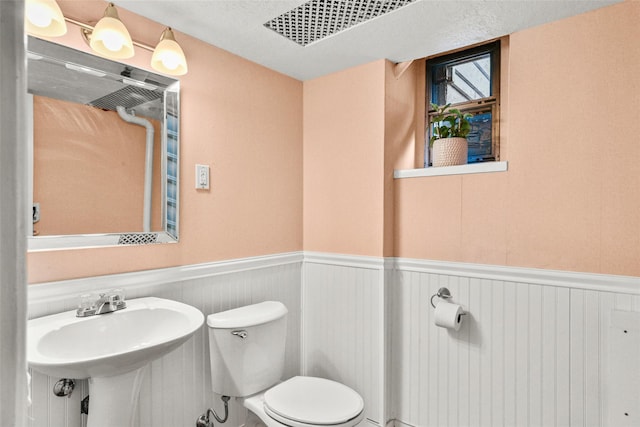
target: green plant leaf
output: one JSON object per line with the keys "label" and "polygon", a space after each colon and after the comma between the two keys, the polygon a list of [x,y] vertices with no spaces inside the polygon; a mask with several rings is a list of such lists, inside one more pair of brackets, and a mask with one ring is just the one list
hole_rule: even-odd
{"label": "green plant leaf", "polygon": [[458,108],[450,108],[452,104],[442,105],[431,103],[431,107],[435,113],[431,117],[429,126],[433,126],[433,134],[429,140],[431,146],[435,140],[445,138],[461,137],[465,139],[471,130],[471,124],[469,120],[473,115],[469,113],[462,113]]}
{"label": "green plant leaf", "polygon": [[431,106],[435,113],[430,120],[430,125],[433,125],[433,134],[429,141],[432,145],[434,140],[452,137],[462,137],[466,138],[471,129],[471,126],[469,120],[473,115],[469,113],[463,113],[458,109],[450,109],[450,103],[439,107],[436,103],[431,103]]}

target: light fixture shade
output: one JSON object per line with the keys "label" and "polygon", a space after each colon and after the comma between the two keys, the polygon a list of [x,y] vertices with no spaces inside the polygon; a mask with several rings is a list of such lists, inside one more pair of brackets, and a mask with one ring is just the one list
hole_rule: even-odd
{"label": "light fixture shade", "polygon": [[187,73],[188,69],[186,59],[183,51],[179,44],[176,42],[175,37],[171,28],[166,28],[161,35],[160,41],[156,47],[152,56],[151,63],[152,68],[162,73],[172,75],[183,75]]}
{"label": "light fixture shade", "polygon": [[28,33],[38,36],[56,37],[66,34],[67,30],[66,22],[59,6],[55,0],[27,0],[25,4],[25,28]]}
{"label": "light fixture shade", "polygon": [[91,34],[90,39],[90,46],[93,50],[102,55],[110,58],[119,59],[133,58],[134,54],[133,43],[130,34],[119,18],[116,9],[111,2],[105,10],[104,17],[98,21]]}

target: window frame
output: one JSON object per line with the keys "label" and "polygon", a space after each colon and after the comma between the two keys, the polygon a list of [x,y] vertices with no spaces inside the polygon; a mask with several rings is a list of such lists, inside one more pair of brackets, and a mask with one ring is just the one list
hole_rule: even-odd
{"label": "window frame", "polygon": [[500,94],[501,40],[497,39],[488,43],[446,54],[432,57],[426,59],[426,69],[425,76],[426,80],[425,135],[425,167],[429,167],[431,159],[429,142],[431,137],[433,128],[430,124],[430,119],[436,112],[430,109],[433,96],[433,89],[432,76],[434,68],[462,62],[479,55],[490,54],[491,60],[491,81],[492,95],[479,99],[452,104],[451,108],[456,108],[463,112],[467,112],[475,115],[484,112],[490,112],[492,119],[492,144],[491,155],[475,160],[469,163],[480,163],[500,160],[499,128],[500,116]]}

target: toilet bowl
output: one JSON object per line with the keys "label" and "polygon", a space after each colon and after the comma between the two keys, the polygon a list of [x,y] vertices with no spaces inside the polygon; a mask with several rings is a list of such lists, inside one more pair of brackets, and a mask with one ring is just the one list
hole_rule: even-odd
{"label": "toilet bowl", "polygon": [[297,376],[281,382],[284,366],[287,309],[282,303],[269,301],[214,314],[208,316],[210,359],[213,391],[218,394],[237,397],[249,411],[245,426],[290,427],[352,427],[361,422],[364,416],[364,401],[358,393],[344,384],[324,378]]}

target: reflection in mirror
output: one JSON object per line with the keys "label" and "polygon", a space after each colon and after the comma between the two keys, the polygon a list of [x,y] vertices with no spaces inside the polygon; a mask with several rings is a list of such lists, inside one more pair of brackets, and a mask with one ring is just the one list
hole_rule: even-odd
{"label": "reflection in mirror", "polygon": [[175,242],[178,238],[178,160],[179,84],[177,80],[102,58],[30,36],[28,47],[28,88],[32,105],[31,170],[31,191],[27,211],[33,226],[29,242],[29,250],[44,250],[113,245]]}

